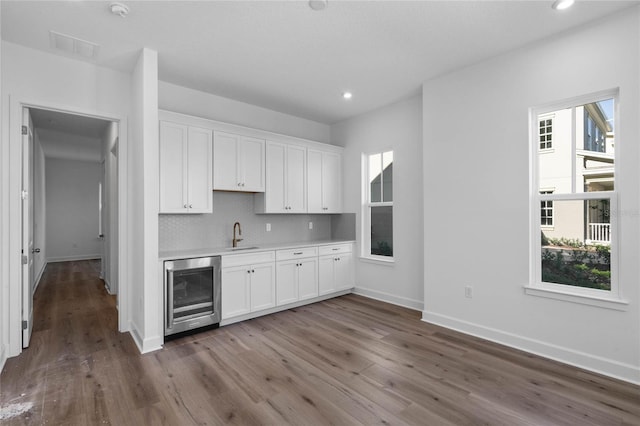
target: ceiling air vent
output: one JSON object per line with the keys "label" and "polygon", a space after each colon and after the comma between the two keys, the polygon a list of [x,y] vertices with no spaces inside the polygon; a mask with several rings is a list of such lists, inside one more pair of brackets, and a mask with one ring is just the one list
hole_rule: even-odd
{"label": "ceiling air vent", "polygon": [[67,35],[53,31],[50,31],[50,45],[53,49],[62,51],[70,55],[82,58],[88,60],[96,60],[99,49],[99,45]]}

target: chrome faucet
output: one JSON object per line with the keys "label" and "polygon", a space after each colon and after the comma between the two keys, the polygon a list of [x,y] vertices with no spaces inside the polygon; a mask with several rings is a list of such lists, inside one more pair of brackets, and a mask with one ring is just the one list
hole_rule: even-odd
{"label": "chrome faucet", "polygon": [[232,245],[234,248],[237,247],[237,243],[240,241],[242,241],[242,238],[237,238],[236,235],[236,226],[238,230],[238,235],[242,235],[241,230],[240,224],[239,222],[235,222],[233,226],[233,236]]}

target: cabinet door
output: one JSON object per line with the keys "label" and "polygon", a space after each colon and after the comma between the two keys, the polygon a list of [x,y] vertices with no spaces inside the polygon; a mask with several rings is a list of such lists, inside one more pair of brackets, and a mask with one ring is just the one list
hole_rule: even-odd
{"label": "cabinet door", "polygon": [[323,153],[322,166],[322,197],[323,211],[326,213],[340,213],[342,209],[341,182],[341,155],[327,152]]}
{"label": "cabinet door", "polygon": [[212,136],[211,131],[204,129],[189,127],[188,131],[187,158],[187,169],[188,195],[187,200],[190,213],[212,213]]}
{"label": "cabinet door", "polygon": [[336,261],[335,260],[337,257],[331,255],[327,256],[323,256],[319,257],[318,262],[318,268],[319,272],[318,275],[318,279],[319,295],[322,295],[334,292],[335,288],[334,269]]}
{"label": "cabinet door", "polygon": [[246,137],[242,137],[239,152],[239,159],[241,176],[240,183],[241,183],[240,190],[251,192],[265,192],[265,140]]}
{"label": "cabinet door", "polygon": [[237,267],[222,268],[221,274],[222,276],[221,299],[221,312],[222,320],[251,312],[250,298],[251,266],[239,266]]}
{"label": "cabinet door", "polygon": [[251,312],[274,307],[276,304],[275,279],[275,265],[272,263],[256,265],[251,267],[251,291],[250,295],[251,301]]}
{"label": "cabinet door", "polygon": [[318,258],[309,258],[307,259],[302,259],[297,263],[301,265],[298,268],[298,299],[301,300],[312,298],[318,296]]}
{"label": "cabinet door", "polygon": [[322,190],[322,152],[309,149],[307,152],[307,201],[308,213],[323,213]]}
{"label": "cabinet door", "polygon": [[352,253],[343,253],[336,257],[338,260],[334,262],[335,265],[334,270],[335,290],[342,290],[351,288],[354,286],[353,275],[353,268]]}
{"label": "cabinet door", "polygon": [[186,174],[187,160],[185,155],[187,140],[187,126],[161,121],[160,124],[160,144],[159,151],[160,163],[159,167],[160,173],[160,192],[159,196],[160,200],[159,213],[185,213],[187,209],[187,185]]}
{"label": "cabinet door", "polygon": [[307,212],[306,197],[306,149],[302,147],[290,145],[287,147],[286,164],[286,201],[288,213],[302,213]]}
{"label": "cabinet door", "polygon": [[299,269],[298,264],[301,262],[297,260],[292,260],[288,261],[282,261],[277,263],[276,278],[276,287],[277,305],[282,305],[294,302],[298,300],[298,271]]}
{"label": "cabinet door", "polygon": [[286,185],[285,181],[286,175],[285,171],[286,165],[286,146],[282,144],[271,142],[267,142],[266,153],[266,185],[264,197],[265,203],[265,213],[283,213],[287,212],[286,206],[285,189]]}
{"label": "cabinet door", "polygon": [[238,169],[238,147],[240,136],[221,132],[214,132],[213,151],[214,151],[213,160],[213,189],[218,190],[223,190],[236,191],[240,190],[239,170]]}

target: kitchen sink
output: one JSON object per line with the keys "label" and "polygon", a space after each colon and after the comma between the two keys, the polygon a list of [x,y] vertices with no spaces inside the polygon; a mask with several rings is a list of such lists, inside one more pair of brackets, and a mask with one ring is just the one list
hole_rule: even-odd
{"label": "kitchen sink", "polygon": [[256,246],[252,246],[250,247],[241,247],[229,248],[230,251],[239,251],[246,250],[256,249],[260,248]]}

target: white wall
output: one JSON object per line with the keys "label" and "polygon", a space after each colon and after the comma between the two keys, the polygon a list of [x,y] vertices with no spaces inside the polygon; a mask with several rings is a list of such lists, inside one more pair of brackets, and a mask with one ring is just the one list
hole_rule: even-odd
{"label": "white wall", "polygon": [[[356,292],[375,298],[421,310],[423,306],[423,251],[422,128],[422,97],[420,95],[334,125],[331,129],[332,142],[345,147],[343,165],[345,211],[356,213],[356,234],[358,242],[357,254],[361,253],[362,232],[361,203],[361,154],[390,150],[394,151],[393,183],[394,187],[394,215],[393,222],[395,263],[390,265],[371,262],[356,258]],[[433,208],[432,199],[429,195],[429,208]]]}
{"label": "white wall", "polygon": [[[640,40],[639,9],[630,9],[619,15],[592,23],[583,28],[526,48],[426,82],[423,86],[424,150],[424,220],[426,229],[424,244],[425,286],[423,319],[634,382],[640,382],[640,290],[638,286],[640,245],[640,206],[638,193],[640,149],[639,109],[640,99]],[[529,108],[616,87],[620,88],[620,116],[616,137],[620,173],[615,178],[619,192],[621,241],[620,284],[623,297],[629,301],[628,310],[622,311],[527,295],[522,287],[529,282]],[[465,298],[464,286],[473,286],[473,298]]]}
{"label": "white wall", "polygon": [[131,265],[129,279],[131,286],[131,327],[132,335],[142,353],[161,348],[163,341],[163,289],[158,276],[158,240],[159,176],[157,52],[147,49],[143,49],[133,72],[130,86],[132,106],[131,142],[129,146],[128,173],[130,184],[128,194],[129,260]]}
{"label": "white wall", "polygon": [[[8,236],[6,232],[5,222],[8,218],[8,211],[5,207],[5,197],[0,197],[0,298],[0,372],[2,371],[7,357],[9,317],[9,313],[6,307],[7,294],[9,289],[7,284],[9,279],[8,266],[6,262],[6,250],[8,246]],[[8,187],[8,175],[5,169],[5,164],[3,161],[0,165],[0,192],[5,192]],[[4,92],[2,84],[0,84],[0,117],[4,116]],[[8,149],[5,144],[0,144],[0,153],[4,159],[8,156]],[[2,58],[2,44],[0,41],[0,82],[2,82],[2,67],[3,63]],[[1,21],[1,11],[0,13],[0,23]]]}
{"label": "white wall", "polygon": [[96,259],[102,256],[102,243],[98,236],[99,211],[98,206],[98,186],[101,179],[101,165],[97,162],[93,162],[46,158],[46,221],[47,225],[46,238],[47,262],[89,259]]}
{"label": "white wall", "polygon": [[20,105],[35,103],[40,106],[60,109],[65,111],[90,113],[97,116],[122,120],[121,124],[126,128],[126,118],[129,112],[130,92],[130,75],[86,63],[23,47],[2,41],[2,96],[1,100],[2,117],[0,170],[2,170],[0,192],[2,248],[0,287],[7,297],[2,299],[0,329],[7,330],[4,339],[8,344],[8,352],[11,357],[21,352],[21,313],[20,216],[20,144],[14,142],[20,139],[20,126],[9,126],[9,122],[20,123]]}
{"label": "white wall", "polygon": [[46,266],[47,253],[46,248],[46,192],[45,157],[37,130],[34,136],[34,190],[34,207],[34,230],[34,247],[39,248],[41,252],[34,254],[34,263],[35,285],[37,286]]}
{"label": "white wall", "polygon": [[330,126],[301,118],[207,93],[160,81],[159,86],[159,108],[166,110],[253,128],[326,143],[331,143],[330,132]]}

